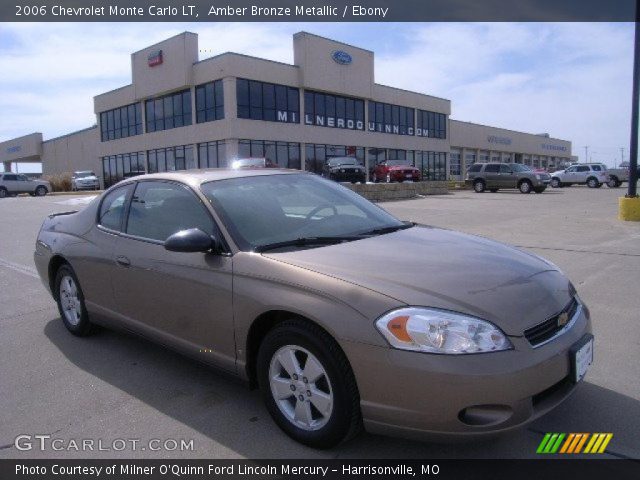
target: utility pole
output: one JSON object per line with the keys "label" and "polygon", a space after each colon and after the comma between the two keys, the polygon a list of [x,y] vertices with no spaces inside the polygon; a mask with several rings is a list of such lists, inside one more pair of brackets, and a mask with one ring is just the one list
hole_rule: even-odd
{"label": "utility pole", "polygon": [[621,147],[620,149],[621,155],[620,159],[620,163],[621,165],[624,161],[624,147]]}
{"label": "utility pole", "polygon": [[589,146],[584,146],[585,152],[585,163],[588,163],[589,162],[588,157],[588,150]]}

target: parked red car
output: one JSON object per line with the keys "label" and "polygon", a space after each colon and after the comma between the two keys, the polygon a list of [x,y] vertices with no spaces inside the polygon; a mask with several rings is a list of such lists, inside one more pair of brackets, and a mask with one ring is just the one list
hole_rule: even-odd
{"label": "parked red car", "polygon": [[421,177],[420,170],[408,164],[406,160],[387,160],[376,165],[372,173],[371,181],[375,183],[380,182],[387,182],[420,181]]}

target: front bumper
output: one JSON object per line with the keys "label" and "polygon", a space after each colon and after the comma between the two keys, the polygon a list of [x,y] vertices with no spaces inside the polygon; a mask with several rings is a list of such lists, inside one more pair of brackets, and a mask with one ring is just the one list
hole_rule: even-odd
{"label": "front bumper", "polygon": [[571,379],[570,348],[592,330],[587,308],[582,310],[573,327],[551,342],[534,349],[524,337],[510,337],[514,350],[493,353],[464,355],[441,355],[418,353],[377,346],[347,342],[343,346],[355,373],[361,398],[361,405],[365,428],[373,433],[415,438],[444,438],[477,436],[500,433],[522,426],[551,410],[567,398],[577,386]]}
{"label": "front bumper", "polygon": [[90,184],[76,184],[75,186],[76,190],[95,190],[99,188],[99,183],[92,183]]}

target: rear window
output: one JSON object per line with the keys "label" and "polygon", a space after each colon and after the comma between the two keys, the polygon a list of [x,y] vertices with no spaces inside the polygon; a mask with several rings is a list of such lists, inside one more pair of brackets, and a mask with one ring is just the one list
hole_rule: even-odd
{"label": "rear window", "polygon": [[500,165],[498,164],[489,164],[485,166],[485,170],[483,170],[487,173],[492,173],[499,172],[500,168]]}
{"label": "rear window", "polygon": [[593,165],[592,167],[593,171],[602,171],[602,170],[601,166],[597,165]]}
{"label": "rear window", "polygon": [[468,172],[475,173],[480,172],[482,167],[482,165],[480,164],[474,164],[469,167]]}

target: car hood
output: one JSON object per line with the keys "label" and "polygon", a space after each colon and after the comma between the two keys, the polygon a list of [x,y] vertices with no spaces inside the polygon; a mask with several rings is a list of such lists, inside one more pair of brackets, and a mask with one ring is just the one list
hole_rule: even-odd
{"label": "car hood", "polygon": [[552,264],[534,255],[500,243],[483,238],[437,228],[417,226],[412,228],[361,240],[324,247],[277,253],[263,254],[268,258],[341,279],[393,298],[406,305],[425,306],[461,312],[491,321],[509,335],[522,336],[524,330],[545,320],[558,313],[570,301],[573,288],[567,278]]}

